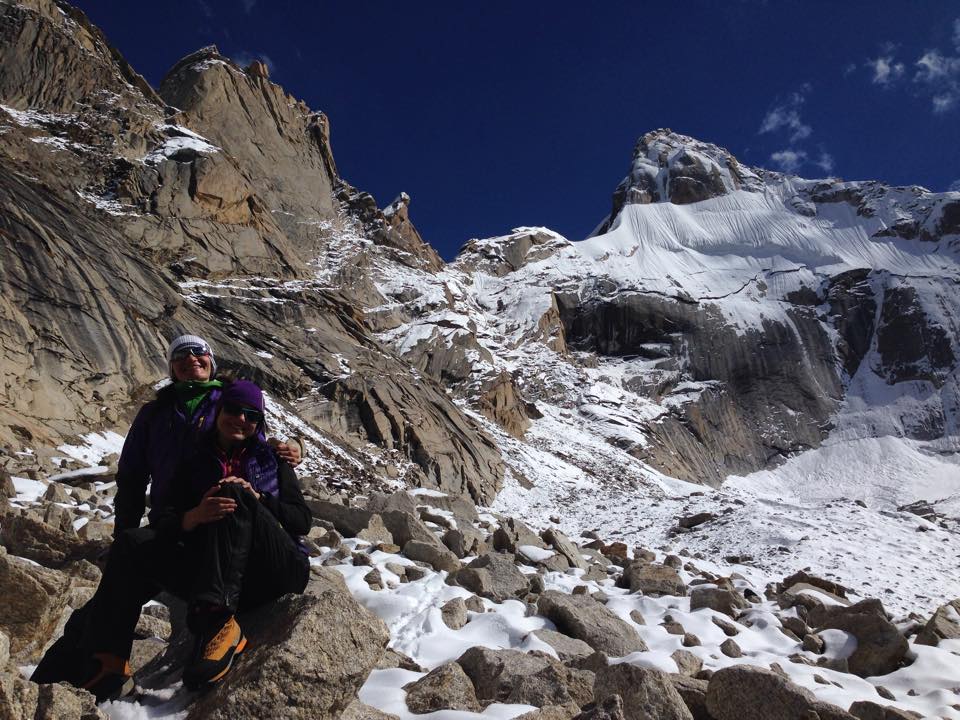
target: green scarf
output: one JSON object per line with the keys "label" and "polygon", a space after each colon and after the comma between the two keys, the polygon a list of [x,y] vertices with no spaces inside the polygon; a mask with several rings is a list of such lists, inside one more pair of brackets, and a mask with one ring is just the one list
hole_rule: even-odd
{"label": "green scarf", "polygon": [[214,388],[219,388],[223,385],[221,381],[217,380],[209,381],[187,381],[177,382],[173,385],[180,403],[187,409],[187,417],[191,418],[200,404],[209,392]]}

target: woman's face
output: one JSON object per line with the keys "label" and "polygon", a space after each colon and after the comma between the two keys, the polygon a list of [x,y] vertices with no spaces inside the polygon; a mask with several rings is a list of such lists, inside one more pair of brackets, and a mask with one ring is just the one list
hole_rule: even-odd
{"label": "woman's face", "polygon": [[230,403],[224,403],[217,416],[216,427],[221,444],[227,446],[242,443],[255,433],[259,422],[262,418],[262,413],[257,410],[243,407]]}
{"label": "woman's face", "polygon": [[173,374],[177,381],[208,381],[212,373],[212,365],[209,353],[196,355],[188,349],[175,354],[172,360],[172,366]]}

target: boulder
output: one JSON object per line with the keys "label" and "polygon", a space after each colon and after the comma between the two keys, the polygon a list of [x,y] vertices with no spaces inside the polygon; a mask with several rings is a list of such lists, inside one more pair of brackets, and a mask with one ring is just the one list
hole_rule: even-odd
{"label": "boulder", "polygon": [[387,649],[382,656],[376,665],[376,669],[393,669],[398,668],[414,672],[423,673],[427,671],[408,656],[392,649]]}
{"label": "boulder", "polygon": [[694,720],[714,720],[707,710],[706,703],[706,695],[709,681],[688,676],[684,674],[670,674],[669,678],[671,682],[690,712]]}
{"label": "boulder", "polygon": [[860,720],[921,720],[922,715],[911,711],[907,711],[891,706],[883,706],[870,701],[857,701],[852,703],[849,709],[849,713]]}
{"label": "boulder", "polygon": [[10,473],[6,470],[0,467],[0,500],[12,498],[16,497],[16,489],[14,485]]}
{"label": "boulder", "polygon": [[627,587],[632,592],[641,592],[645,595],[658,596],[663,595],[686,596],[686,586],[674,568],[661,564],[640,561],[631,563],[625,568],[619,583],[622,587]]}
{"label": "boulder", "polygon": [[109,720],[108,716],[97,708],[95,697],[86,691],[78,689],[66,684],[37,685],[21,678],[17,672],[0,672],[0,718],[7,720],[103,720]]}
{"label": "boulder", "polygon": [[556,652],[561,662],[566,663],[573,660],[590,656],[595,651],[590,645],[582,641],[568,636],[562,633],[547,629],[539,629],[532,632],[535,637],[551,646]]}
{"label": "boulder", "polygon": [[[4,546],[12,554],[27,558],[47,567],[60,568],[70,561],[79,559],[94,560],[110,545],[110,537],[93,540],[80,540],[73,529],[68,533],[28,515],[10,515],[4,518],[4,522],[0,534]],[[59,510],[64,509],[51,506]]]}
{"label": "boulder", "polygon": [[530,545],[541,548],[546,548],[540,537],[522,522],[513,518],[505,518],[493,534],[492,539],[494,549],[503,552],[517,553],[520,546],[525,545]]}
{"label": "boulder", "polygon": [[413,515],[417,515],[417,503],[420,499],[420,495],[416,501],[410,493],[404,490],[399,490],[389,494],[376,492],[370,494],[365,505],[365,509],[374,513],[382,513],[386,511],[397,511]]}
{"label": "boulder", "polygon": [[616,694],[622,698],[624,715],[627,720],[647,720],[652,717],[661,720],[692,720],[692,716],[679,693],[674,688],[669,675],[659,670],[623,663],[602,668],[597,674],[594,687],[596,702],[600,702]]}
{"label": "boulder", "polygon": [[806,621],[812,629],[821,629],[825,627],[835,618],[855,614],[871,614],[883,619],[889,619],[880,599],[868,598],[853,604],[846,602],[830,605],[815,600],[807,605]]}
{"label": "boulder", "polygon": [[411,540],[403,546],[403,554],[410,559],[425,562],[437,571],[457,572],[461,566],[458,557],[433,537],[433,542],[426,542],[418,540]]}
{"label": "boulder", "polygon": [[692,677],[699,673],[703,666],[703,662],[700,657],[687,650],[679,649],[673,652],[670,657],[674,660],[678,668],[679,674],[690,677]]}
{"label": "boulder", "polygon": [[335,720],[356,697],[358,690],[380,658],[389,639],[389,634],[382,621],[357,603],[345,589],[328,580],[327,586],[310,589],[318,594],[288,595],[241,618],[245,632],[251,640],[251,646],[224,680],[191,706],[189,720],[242,720],[277,716],[277,708],[284,708],[284,717],[323,720]]}
{"label": "boulder", "polygon": [[[348,537],[355,537],[368,528],[375,513],[365,509],[350,507],[345,505],[324,500],[308,499],[307,503],[314,518],[328,522],[342,535]],[[382,518],[378,526],[383,527]]]}
{"label": "boulder", "polygon": [[63,485],[53,480],[48,486],[43,495],[43,499],[49,502],[67,504],[71,504],[71,499]]}
{"label": "boulder", "polygon": [[612,695],[592,705],[574,718],[574,720],[627,720],[624,710],[622,698],[618,695]]}
{"label": "boulder", "polygon": [[938,608],[917,636],[916,643],[925,645],[936,646],[941,639],[955,639],[960,638],[960,597]]}
{"label": "boulder", "polygon": [[692,611],[702,608],[709,608],[736,619],[738,610],[749,608],[751,604],[738,592],[720,588],[698,587],[690,592],[690,606]]}
{"label": "boulder", "polygon": [[112,537],[114,526],[110,523],[91,520],[84,524],[77,532],[78,537],[82,540],[87,541],[101,541],[105,544],[112,542]]}
{"label": "boulder", "polygon": [[407,708],[413,713],[419,714],[442,710],[456,710],[478,712],[482,710],[471,680],[458,662],[449,662],[433,670],[422,678],[405,686]]}
{"label": "boulder", "polygon": [[69,578],[61,573],[43,568],[7,554],[5,550],[0,549],[0,632],[6,633],[9,638],[9,652],[17,662],[32,662],[38,660],[42,650],[55,631],[67,606],[72,584]]}
{"label": "boulder", "polygon": [[570,720],[580,713],[580,708],[573,701],[564,705],[550,705],[516,716],[513,720]]}
{"label": "boulder", "polygon": [[867,677],[885,675],[898,669],[908,650],[908,643],[894,624],[887,620],[882,610],[882,605],[876,610],[876,605],[857,604],[833,613],[827,621],[818,626],[817,630],[836,629],[851,633],[857,640],[857,647],[847,659],[850,672],[861,677]]}
{"label": "boulder", "polygon": [[484,553],[487,549],[481,533],[471,526],[464,526],[460,528],[447,530],[442,537],[442,543],[460,559],[468,555],[478,555]]}
{"label": "boulder", "polygon": [[516,650],[493,650],[482,647],[472,647],[456,660],[472,682],[478,699],[486,705],[494,702],[538,705],[563,705],[572,699],[567,689],[567,669],[555,659],[544,653],[535,652],[527,653]]}
{"label": "boulder", "polygon": [[61,720],[67,718],[82,720],[108,720],[108,716],[102,711],[98,709],[95,697],[87,691],[78,689],[68,685],[59,683],[38,686],[37,706],[32,720]]}
{"label": "boulder", "polygon": [[457,597],[450,600],[441,607],[441,615],[444,623],[450,628],[454,630],[459,630],[468,623],[468,612],[464,598]]}
{"label": "boulder", "polygon": [[542,539],[551,547],[568,561],[571,566],[585,570],[589,568],[589,564],[582,556],[579,549],[568,537],[558,530],[550,528],[541,533]]}
{"label": "boulder", "polygon": [[529,580],[516,566],[512,555],[501,553],[488,553],[474,560],[466,567],[450,575],[448,581],[463,587],[479,596],[487,598],[499,603],[507,599],[522,597],[529,592],[530,584]]}
{"label": "boulder", "polygon": [[39,686],[28,682],[21,677],[18,672],[12,671],[8,672],[0,671],[0,718],[7,720],[33,720],[37,706]]}
{"label": "boulder", "polygon": [[716,515],[709,512],[702,512],[691,515],[680,517],[678,521],[679,528],[691,529],[705,523],[716,519]]}
{"label": "boulder", "polygon": [[43,512],[43,522],[62,532],[71,537],[76,537],[76,532],[73,523],[74,518],[70,510],[55,503],[49,503],[45,505]]}
{"label": "boulder", "polygon": [[380,513],[384,524],[391,534],[395,544],[402,548],[412,540],[439,544],[438,540],[431,530],[415,515],[397,510],[388,510]]}
{"label": "boulder", "polygon": [[742,657],[743,653],[740,647],[731,637],[721,643],[720,648],[721,652],[726,656],[734,659]]}
{"label": "boulder", "polygon": [[356,700],[346,707],[339,720],[399,720],[398,716],[386,713],[363,703],[358,700]]}
{"label": "boulder", "polygon": [[431,493],[417,493],[414,497],[416,504],[424,505],[451,512],[457,520],[458,528],[462,529],[479,521],[476,505],[470,497],[466,495],[451,493]]}
{"label": "boulder", "polygon": [[811,720],[814,716],[820,720],[853,720],[853,716],[838,707],[817,700],[813,693],[792,683],[776,672],[746,665],[739,665],[721,669],[714,673],[709,682],[706,699],[707,709],[716,720]]}
{"label": "boulder", "polygon": [[547,591],[538,598],[537,611],[552,621],[560,632],[584,642],[596,650],[601,651],[610,656],[620,657],[636,651],[647,651],[647,647],[631,625],[589,595],[570,595],[556,591]]}

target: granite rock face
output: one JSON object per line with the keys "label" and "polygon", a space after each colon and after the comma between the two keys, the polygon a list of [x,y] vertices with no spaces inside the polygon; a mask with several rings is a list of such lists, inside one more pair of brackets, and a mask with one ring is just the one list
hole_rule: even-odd
{"label": "granite rock face", "polygon": [[[494,442],[433,383],[416,376],[407,364],[384,352],[364,322],[353,284],[343,282],[337,292],[315,280],[311,263],[330,249],[331,233],[364,226],[355,209],[337,197],[343,185],[331,153],[328,120],[285,93],[257,63],[243,70],[211,46],[186,57],[171,69],[157,94],[122,58],[80,12],[51,0],[4,3],[0,12],[0,61],[6,67],[0,85],[0,121],[0,251],[5,259],[0,270],[0,369],[0,443],[52,447],[82,431],[126,428],[132,408],[149,397],[151,385],[166,374],[163,352],[168,339],[187,330],[210,339],[222,368],[252,376],[281,398],[306,397],[311,387],[322,387],[325,394],[307,404],[302,413],[351,455],[372,442],[388,454],[399,452],[409,460],[407,482],[455,491],[489,502],[499,487],[504,469]],[[419,265],[435,271],[442,263],[416,232],[404,202],[387,213],[375,209],[387,236]],[[346,474],[372,478],[369,457],[343,463],[333,452],[330,459]]]}

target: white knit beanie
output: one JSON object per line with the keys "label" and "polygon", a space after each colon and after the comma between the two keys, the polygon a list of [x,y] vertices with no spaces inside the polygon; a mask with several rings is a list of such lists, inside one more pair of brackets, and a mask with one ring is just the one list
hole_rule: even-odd
{"label": "white knit beanie", "polygon": [[176,380],[172,365],[174,353],[185,347],[197,347],[203,349],[209,355],[211,363],[211,379],[216,373],[217,367],[212,349],[208,343],[201,337],[194,335],[186,334],[176,338],[168,345],[167,355],[168,369],[172,379]]}

